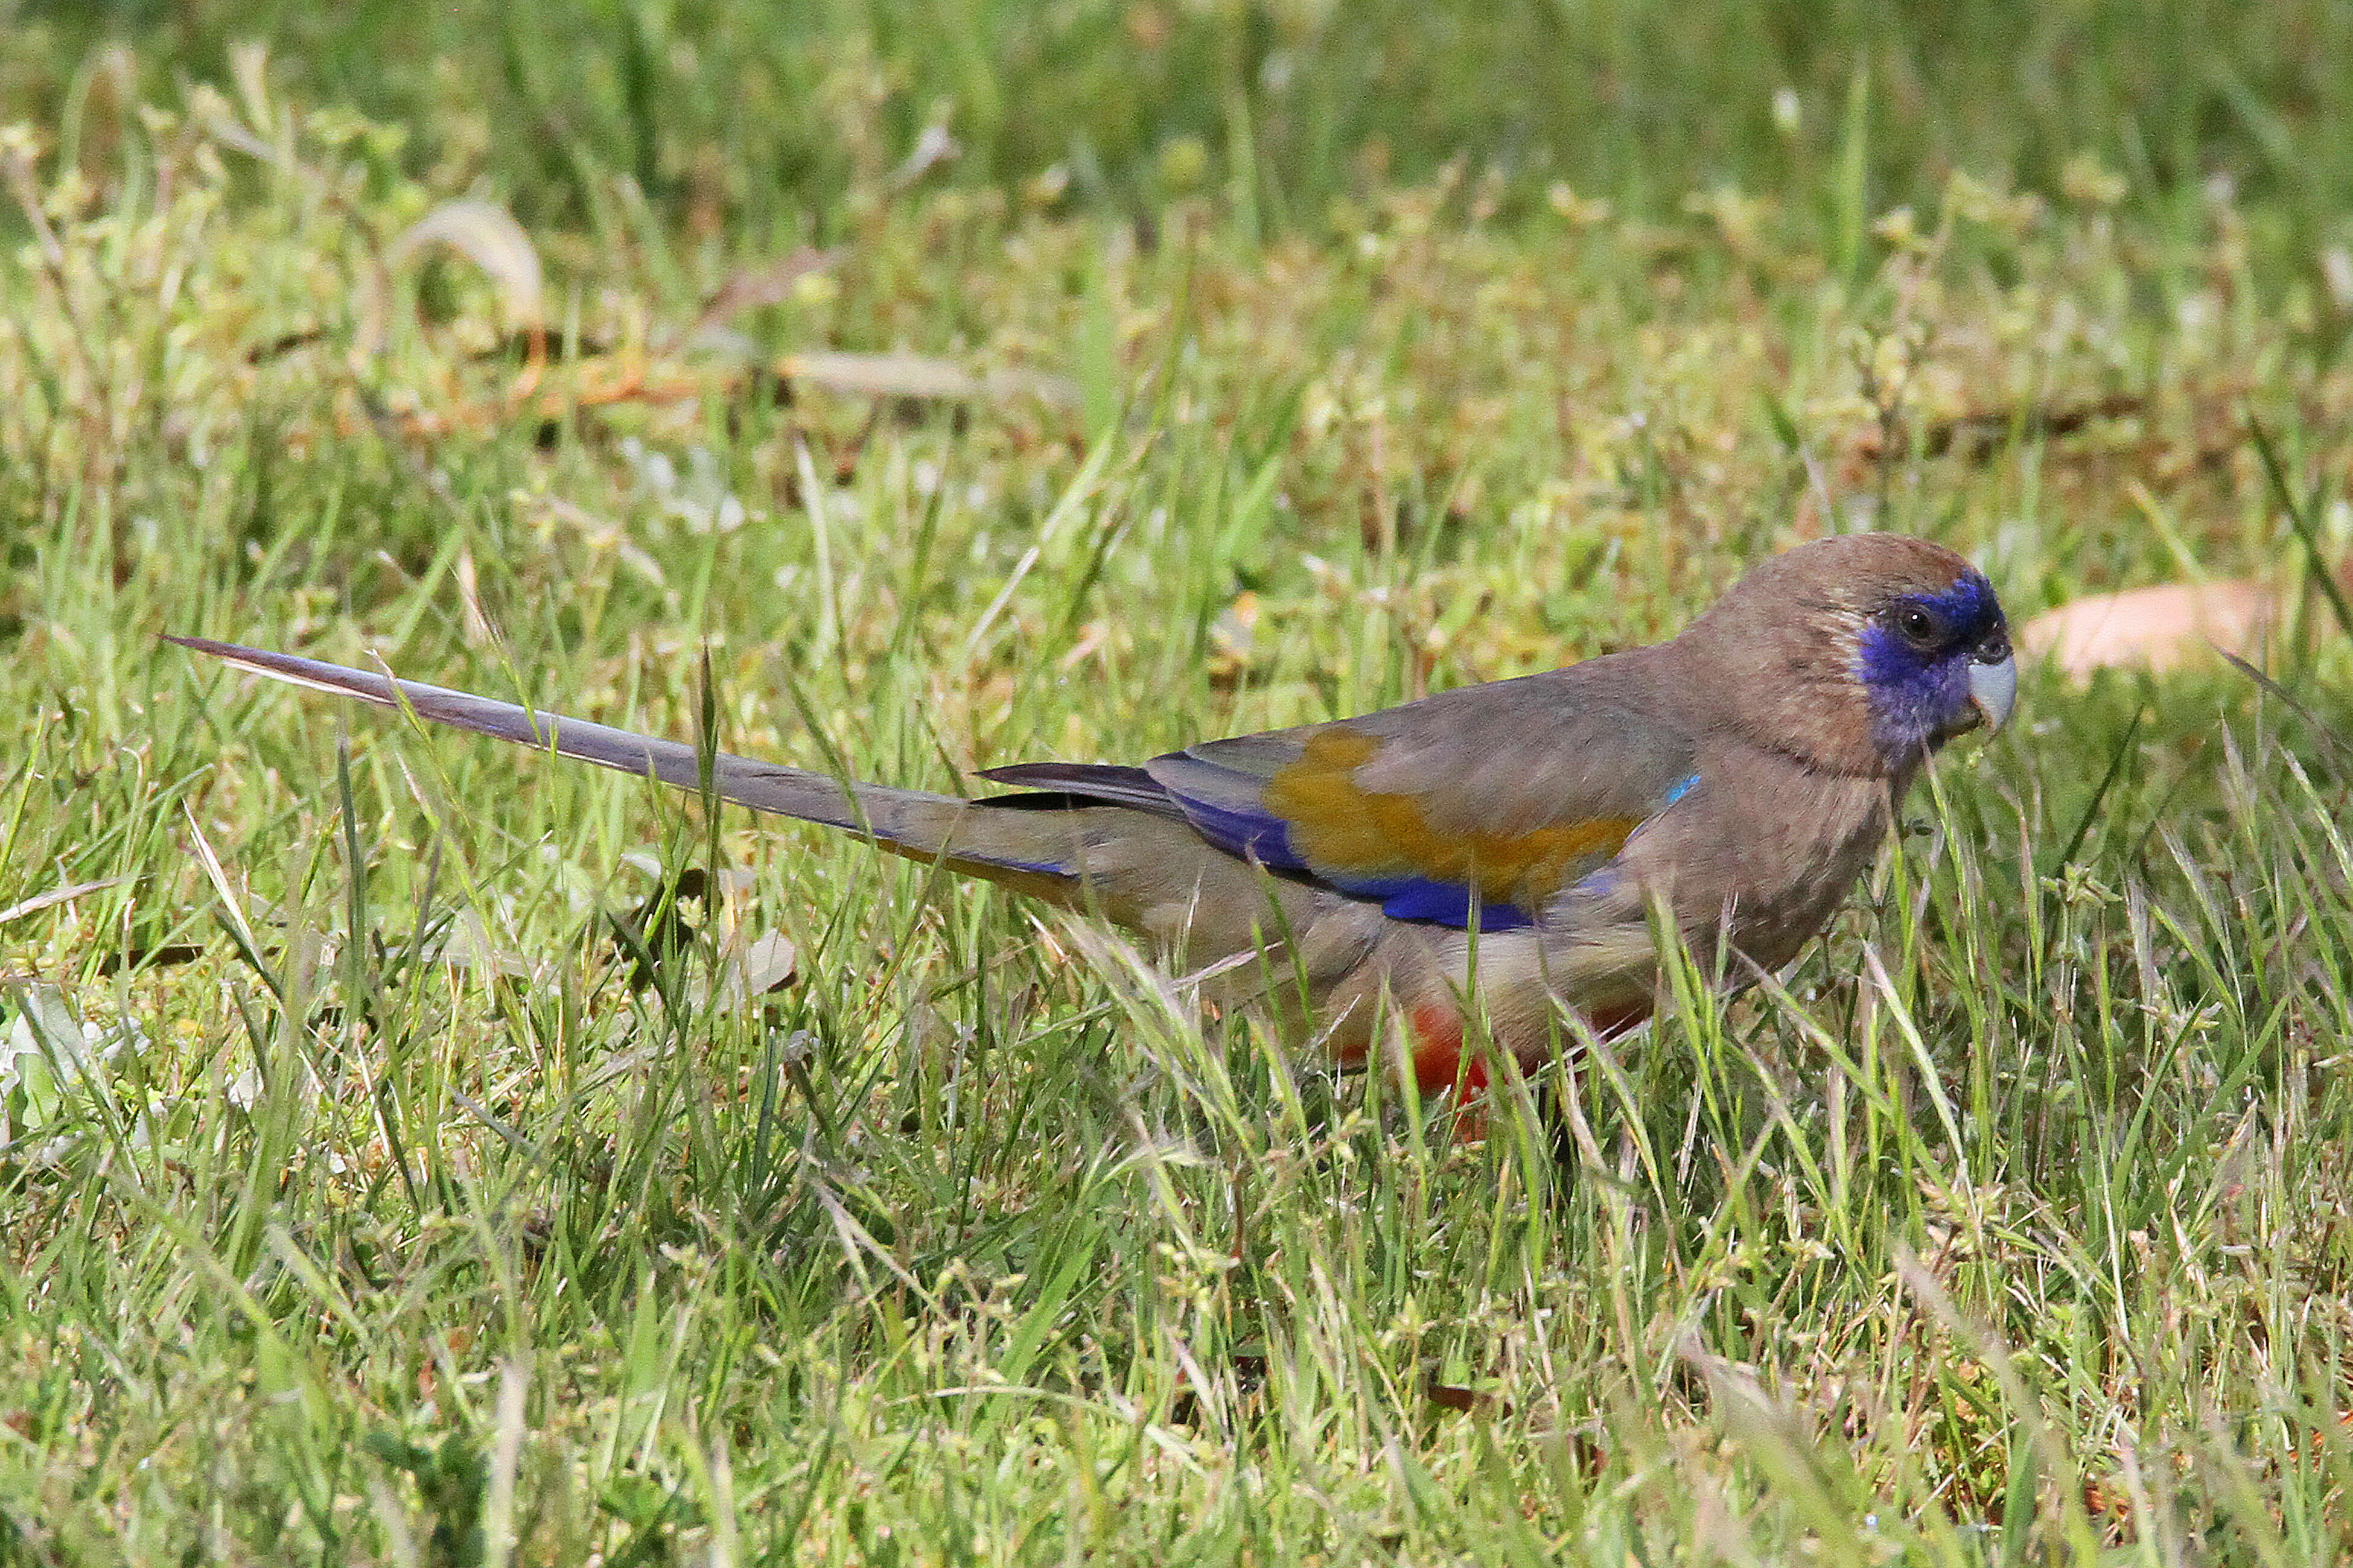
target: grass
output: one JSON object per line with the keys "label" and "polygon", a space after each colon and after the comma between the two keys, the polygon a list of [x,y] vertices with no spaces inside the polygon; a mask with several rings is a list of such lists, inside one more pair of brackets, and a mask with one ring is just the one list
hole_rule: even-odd
{"label": "grass", "polygon": [[[1577,1158],[1512,1101],[1478,1142],[1380,1079],[1335,1078],[1245,1023],[1204,1026],[1120,942],[844,841],[226,677],[157,642],[168,631],[255,640],[910,784],[1039,755],[1116,759],[1541,668],[1667,634],[1758,555],[1834,527],[1894,526],[1972,551],[2019,619],[2085,590],[2344,559],[2352,383],[2339,363],[2343,89],[2295,49],[2191,10],[2149,46],[2097,9],[2025,28],[2028,59],[2088,47],[2081,119],[2031,93],[1959,130],[1853,62],[1949,47],[1928,100],[2008,75],[2007,9],[1806,33],[1798,141],[1743,121],[1784,79],[1770,54],[1691,127],[1594,110],[1592,163],[1451,162],[1531,100],[1513,81],[1452,118],[1479,52],[1432,47],[1441,18],[1379,10],[1358,35],[1283,11],[1168,10],[1166,42],[1115,42],[1145,13],[1067,9],[1090,43],[1069,76],[984,5],[939,6],[936,50],[819,7],[793,50],[755,48],[754,13],[618,11],[659,80],[625,91],[545,23],[397,52],[378,16],[267,20],[309,52],[206,64],[228,13],[191,6],[117,68],[60,12],[6,71],[42,140],[0,146],[24,212],[0,290],[0,710],[19,715],[1,773],[0,1553],[27,1562],[1780,1561],[2329,1562],[2344,1553],[2353,1288],[2346,629],[2309,594],[2253,680],[2226,668],[2031,680],[2010,732],[1951,754],[1911,801],[1915,827],[1782,984],[1725,1007],[1695,990],[1644,1037],[1563,1069]],[[536,369],[510,351],[496,281],[447,256],[376,271],[404,226],[481,180],[530,216],[559,340],[602,350]],[[826,99],[839,165],[786,203],[716,124],[744,77],[824,58],[884,83]],[[813,347],[898,349],[1060,378],[943,402],[749,369]],[[1113,51],[1221,47],[1311,23],[1293,79],[1313,114]],[[727,320],[717,353],[676,349],[715,296],[807,240],[834,254]],[[781,933],[797,951],[792,984],[746,1005],[713,984],[731,944]],[[892,179],[936,98],[973,161],[936,177]],[[1127,60],[1145,84],[1121,143],[1077,89]],[[1370,48],[1442,90],[1378,104],[1346,72]],[[561,139],[499,97],[582,81]],[[2281,38],[2342,37],[2342,8],[2282,9]],[[1624,91],[1695,57],[1637,50]],[[691,173],[708,146],[729,188],[699,206]],[[1202,169],[1162,157],[1168,128],[1203,139]],[[1756,23],[1694,11],[1694,48]]]}
{"label": "grass", "polygon": [[1332,209],[1393,183],[1423,184],[1452,160],[1499,173],[1523,210],[1556,180],[1648,221],[1674,220],[1686,195],[1726,185],[1790,197],[1783,221],[1817,244],[1869,211],[1934,202],[1951,170],[2056,196],[2079,154],[2116,170],[2165,238],[2194,233],[2203,183],[2223,173],[2286,227],[2306,265],[2315,240],[2344,240],[2341,202],[2353,165],[2343,134],[2353,92],[2337,63],[2353,46],[2353,21],[2339,0],[2030,3],[1665,5],[1651,3],[1423,5],[1391,0],[1197,4],[1183,0],[935,0],[916,4],[583,1],[529,8],[184,5],[15,3],[2,12],[26,44],[0,73],[8,116],[58,124],[69,143],[105,147],[121,99],[169,94],[185,75],[216,80],[241,42],[271,41],[279,77],[309,100],[347,106],[404,130],[403,164],[452,190],[480,179],[539,226],[586,227],[607,212],[619,180],[703,239],[831,238],[855,228],[854,192],[902,163],[926,125],[944,128],[960,149],[955,174],[1060,205],[1149,221],[1171,196],[1208,190],[1225,197],[1227,221],[1263,234],[1321,231]]}

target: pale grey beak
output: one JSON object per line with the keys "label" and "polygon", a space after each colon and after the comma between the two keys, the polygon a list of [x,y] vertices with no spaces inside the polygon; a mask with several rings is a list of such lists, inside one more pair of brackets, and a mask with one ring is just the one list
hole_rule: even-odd
{"label": "pale grey beak", "polygon": [[1989,729],[1999,729],[2004,724],[2014,706],[2018,679],[2015,658],[2005,652],[1998,662],[1971,662],[1968,673],[1970,698]]}

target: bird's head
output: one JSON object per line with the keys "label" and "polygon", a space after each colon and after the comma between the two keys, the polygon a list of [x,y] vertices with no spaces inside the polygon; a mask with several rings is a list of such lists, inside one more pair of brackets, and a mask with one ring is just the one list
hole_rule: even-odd
{"label": "bird's head", "polygon": [[1999,728],[2012,709],[2017,672],[2003,612],[1988,580],[1957,553],[1925,541],[1895,534],[1860,534],[1817,541],[1784,553],[1754,569],[1685,634],[1710,663],[1731,673],[1727,714],[1754,738],[1835,771],[1905,779],[1942,742],[1981,724]]}

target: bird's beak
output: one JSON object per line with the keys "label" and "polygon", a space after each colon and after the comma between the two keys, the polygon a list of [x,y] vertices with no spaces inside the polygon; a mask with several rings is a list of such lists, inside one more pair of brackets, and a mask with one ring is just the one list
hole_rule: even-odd
{"label": "bird's beak", "polygon": [[2016,662],[2005,638],[2001,643],[1982,648],[1968,668],[1968,681],[1971,703],[1989,729],[2000,729],[2004,723],[2014,707],[2018,679]]}

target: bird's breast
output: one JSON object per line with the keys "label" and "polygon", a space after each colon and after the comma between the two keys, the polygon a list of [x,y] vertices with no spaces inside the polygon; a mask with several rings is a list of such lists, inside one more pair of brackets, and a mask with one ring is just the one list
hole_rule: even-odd
{"label": "bird's breast", "polygon": [[1645,910],[1652,899],[1663,900],[1694,953],[1710,953],[1723,939],[1762,968],[1772,970],[1789,961],[1821,929],[1871,864],[1883,839],[1891,808],[1886,781],[1819,772],[1762,749],[1740,748],[1736,753],[1709,758],[1696,789],[1631,839],[1615,869],[1625,886],[1620,900]]}

